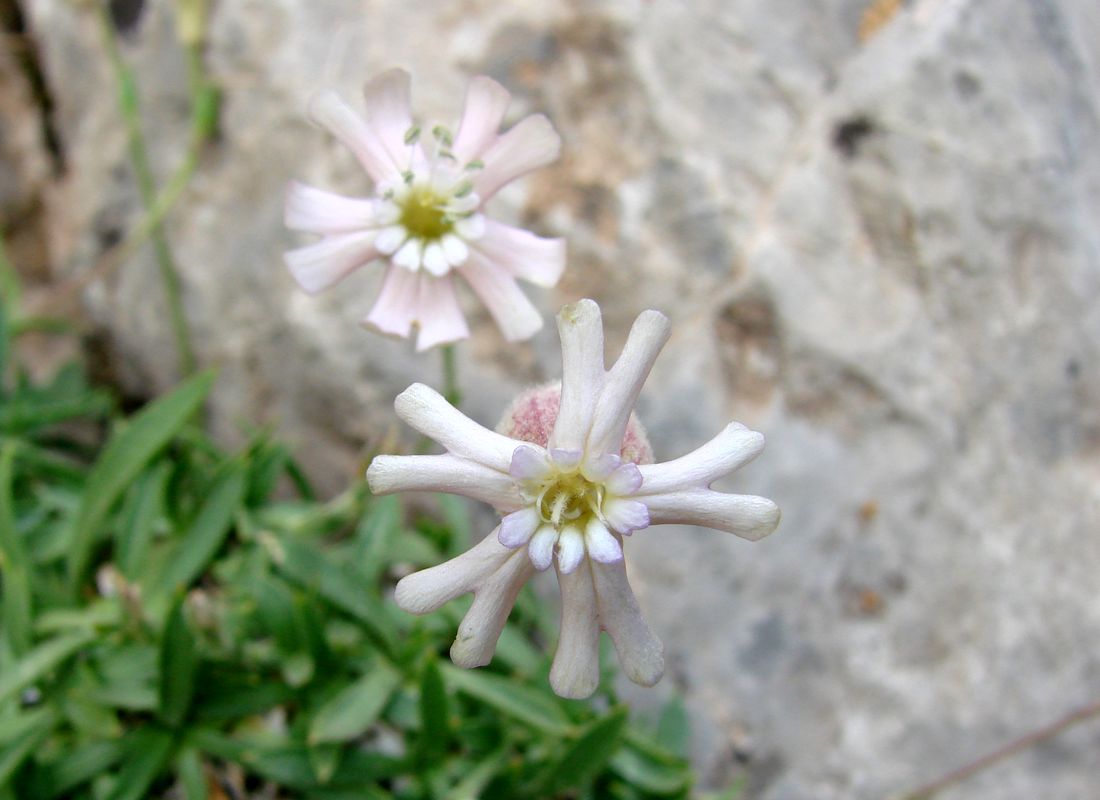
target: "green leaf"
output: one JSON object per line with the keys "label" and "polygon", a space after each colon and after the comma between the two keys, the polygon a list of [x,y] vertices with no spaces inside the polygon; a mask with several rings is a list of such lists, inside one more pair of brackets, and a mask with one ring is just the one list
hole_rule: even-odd
{"label": "green leaf", "polygon": [[87,567],[99,529],[117,499],[148,463],[176,434],[197,411],[212,387],[215,377],[214,372],[204,372],[186,381],[171,393],[153,403],[132,418],[126,426],[116,431],[109,441],[89,474],[80,509],[75,518],[67,561],[67,568],[71,589],[75,593]]}
{"label": "green leaf", "polygon": [[547,793],[557,795],[567,790],[584,788],[602,772],[610,759],[620,745],[627,718],[627,709],[621,706],[602,719],[596,720],[584,728],[578,737],[567,746],[564,752],[547,770]]}
{"label": "green leaf", "polygon": [[323,705],[314,717],[309,730],[309,744],[348,741],[362,735],[378,718],[393,692],[400,685],[401,675],[394,668],[379,660],[366,675],[340,692]]}
{"label": "green leaf", "polygon": [[36,720],[37,724],[28,728],[21,737],[0,748],[0,787],[5,786],[14,774],[28,757],[32,755],[50,733],[56,721],[56,716],[51,712]]}
{"label": "green leaf", "polygon": [[124,576],[131,581],[136,580],[145,566],[157,521],[163,512],[165,491],[171,472],[171,463],[164,461],[143,475],[134,485],[130,503],[126,510],[122,523],[116,530],[115,549],[115,562]]}
{"label": "green leaf", "polygon": [[182,594],[174,604],[168,615],[161,644],[159,664],[160,677],[159,698],[159,716],[169,725],[175,727],[182,723],[190,707],[195,687],[195,679],[198,662],[195,640],[184,615],[184,598]]}
{"label": "green leaf", "polygon": [[35,773],[31,791],[28,796],[38,798],[68,798],[74,796],[71,790],[108,770],[123,757],[126,751],[125,740],[108,739],[92,742],[60,753],[55,760],[39,766]]}
{"label": "green leaf", "polygon": [[508,746],[503,746],[483,759],[471,769],[465,770],[463,779],[445,795],[444,800],[479,800],[485,787],[499,774],[505,769],[511,754]]}
{"label": "green leaf", "polygon": [[52,669],[67,659],[94,639],[94,634],[85,631],[49,640],[39,645],[18,660],[0,676],[0,703],[30,684],[42,678]]}
{"label": "green leaf", "polygon": [[3,577],[2,612],[0,616],[4,636],[16,656],[22,655],[30,649],[32,641],[33,597],[31,580],[32,572],[23,544],[16,529],[12,488],[13,463],[16,450],[15,443],[7,442],[0,451],[0,573]]}
{"label": "green leaf", "polygon": [[630,746],[619,749],[609,761],[610,769],[633,786],[650,793],[661,795],[671,795],[686,791],[692,783],[692,777],[686,763],[675,765],[663,762]]}
{"label": "green leaf", "polygon": [[208,787],[201,756],[195,747],[184,747],[180,752],[177,758],[177,775],[182,790],[183,800],[208,800]]}
{"label": "green leaf", "polygon": [[553,736],[568,736],[571,731],[569,720],[560,707],[545,694],[506,678],[489,673],[462,669],[443,663],[442,669],[445,682],[454,689],[482,702],[516,720]]}
{"label": "green leaf", "polygon": [[148,790],[164,768],[170,758],[174,742],[173,737],[168,731],[148,727],[136,730],[129,739],[126,755],[114,786],[106,800],[141,800],[149,796]]}
{"label": "green leaf", "polygon": [[155,585],[162,591],[174,591],[186,588],[203,573],[224,542],[228,534],[236,511],[241,504],[246,486],[245,464],[240,461],[232,461],[223,469],[181,542],[167,563]]}
{"label": "green leaf", "polygon": [[690,722],[682,700],[679,696],[674,696],[663,706],[659,720],[656,735],[656,743],[680,757],[687,757],[690,743]]}
{"label": "green leaf", "polygon": [[400,500],[395,496],[372,498],[368,509],[357,529],[355,535],[360,553],[359,566],[369,584],[373,585],[389,564],[390,545],[400,531],[401,515]]}
{"label": "green leaf", "polygon": [[448,749],[451,738],[448,695],[437,662],[434,658],[428,661],[421,678],[419,703],[420,717],[420,736],[418,742],[418,754],[422,764],[430,764],[442,758]]}
{"label": "green leaf", "polygon": [[328,784],[334,775],[342,759],[343,753],[343,746],[335,743],[326,743],[310,747],[308,753],[309,760],[317,780],[321,784]]}

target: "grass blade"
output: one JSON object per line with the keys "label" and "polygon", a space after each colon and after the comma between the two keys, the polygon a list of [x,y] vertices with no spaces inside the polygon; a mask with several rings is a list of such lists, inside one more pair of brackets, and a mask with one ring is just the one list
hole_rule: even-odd
{"label": "grass blade", "polygon": [[366,731],[377,719],[402,679],[400,674],[394,668],[378,660],[365,676],[330,699],[317,713],[310,726],[309,741],[311,745],[329,742],[340,742],[355,739]]}
{"label": "grass blade", "polygon": [[167,618],[160,653],[159,713],[162,720],[173,727],[179,726],[183,721],[191,705],[195,687],[195,679],[198,662],[195,640],[184,615],[184,598],[182,594],[173,606]]}
{"label": "grass blade", "polygon": [[571,732],[569,720],[559,706],[545,694],[495,674],[465,670],[443,663],[442,670],[445,682],[454,689],[482,702],[520,722],[554,736],[568,736]]}

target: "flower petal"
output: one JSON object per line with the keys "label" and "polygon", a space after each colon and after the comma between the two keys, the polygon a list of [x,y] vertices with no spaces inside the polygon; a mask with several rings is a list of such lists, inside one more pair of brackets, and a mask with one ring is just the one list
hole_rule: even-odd
{"label": "flower petal", "polygon": [[541,480],[548,474],[551,468],[545,452],[540,448],[525,444],[515,448],[509,467],[509,473],[515,480],[524,482]]}
{"label": "flower petal", "polygon": [[590,562],[592,572],[600,623],[612,639],[624,672],[630,680],[643,686],[653,686],[664,673],[663,645],[646,624],[628,581],[624,560],[608,564]]}
{"label": "flower petal", "polygon": [[530,560],[523,552],[514,554],[479,586],[475,590],[475,599],[460,625],[450,651],[451,660],[459,667],[472,668],[487,665],[491,661],[496,645],[520,590],[534,573]]}
{"label": "flower petal", "polygon": [[432,275],[438,277],[445,275],[450,269],[450,265],[446,258],[443,248],[439,242],[433,242],[424,247],[423,260],[423,267]]}
{"label": "flower petal", "polygon": [[585,541],[584,536],[580,530],[574,526],[570,525],[562,530],[558,538],[558,565],[561,572],[567,574],[574,572],[585,556]]}
{"label": "flower petal", "polygon": [[486,217],[482,214],[476,214],[462,219],[455,223],[454,229],[457,234],[467,241],[473,241],[479,239],[484,233],[486,225]]}
{"label": "flower petal", "polygon": [[387,269],[381,289],[373,307],[361,324],[375,329],[382,333],[405,337],[409,335],[413,323],[416,319],[419,299],[419,283],[422,278],[420,274],[410,272],[404,268],[390,265]]}
{"label": "flower petal", "polygon": [[598,518],[591,518],[585,528],[585,544],[587,552],[592,559],[601,563],[611,563],[623,559],[623,550],[620,542]]}
{"label": "flower petal", "polygon": [[501,84],[486,76],[477,76],[471,79],[467,90],[463,114],[452,149],[461,164],[465,164],[476,159],[497,138],[497,134],[510,101],[510,94]]}
{"label": "flower petal", "polygon": [[560,635],[550,674],[551,687],[558,696],[576,699],[586,698],[594,692],[599,682],[599,630],[594,586],[589,565],[585,562],[575,571],[569,574],[559,572],[558,578],[561,595]]}
{"label": "flower petal", "polygon": [[417,320],[420,330],[417,342],[417,351],[421,352],[436,345],[457,341],[469,337],[469,330],[456,297],[453,281],[449,274],[438,278],[425,275],[421,281],[418,303]]}
{"label": "flower petal", "polygon": [[561,470],[569,470],[577,466],[580,462],[583,456],[583,452],[579,450],[571,450],[554,448],[549,451],[550,458],[556,467]]}
{"label": "flower petal", "polygon": [[510,512],[522,507],[524,502],[510,477],[474,461],[449,454],[403,456],[379,455],[372,460],[367,472],[367,478],[372,494],[383,495],[406,491],[420,491],[441,492],[469,497],[489,504],[502,512]]}
{"label": "flower petal", "polygon": [[313,244],[285,252],[284,260],[294,279],[305,292],[315,294],[335,284],[357,268],[380,256],[373,244],[374,235],[372,231],[330,235]]}
{"label": "flower petal", "polygon": [[441,243],[443,251],[448,263],[452,266],[458,266],[464,263],[468,257],[469,249],[465,242],[458,236],[451,234],[447,234],[442,238]]}
{"label": "flower petal", "polygon": [[627,424],[637,398],[657,356],[670,336],[670,324],[667,317],[654,309],[642,313],[635,321],[621,355],[608,374],[598,401],[587,443],[588,452],[600,453],[620,451]]}
{"label": "flower petal", "polygon": [[556,286],[564,271],[566,262],[566,244],[563,238],[544,238],[525,230],[504,224],[486,217],[484,235],[476,241],[475,247],[487,258],[502,266],[516,277],[544,287]]}
{"label": "flower petal", "polygon": [[505,339],[510,342],[522,341],[534,335],[543,325],[542,316],[519,287],[515,279],[502,268],[474,251],[470,253],[468,260],[458,270],[487,308],[499,327]]}
{"label": "flower petal", "polygon": [[284,215],[285,225],[292,230],[321,234],[344,233],[362,230],[376,224],[377,218],[375,202],[369,199],[348,197],[297,182],[292,180],[287,187]]}
{"label": "flower petal", "polygon": [[651,524],[651,515],[646,505],[642,502],[614,497],[610,497],[603,502],[602,511],[608,524],[615,530],[622,534],[629,534],[636,530],[647,528]]}
{"label": "flower petal", "polygon": [[423,254],[423,241],[416,238],[408,238],[392,257],[393,263],[403,267],[411,271],[416,271],[420,267]]}
{"label": "flower petal", "polygon": [[561,148],[561,139],[547,118],[540,113],[525,118],[493,142],[480,157],[485,166],[473,178],[476,191],[485,203],[504,185],[529,172],[552,162],[558,158]]}
{"label": "flower petal", "polygon": [[511,548],[516,548],[526,544],[534,533],[542,523],[541,517],[535,508],[531,506],[527,506],[504,517],[500,524],[498,537],[502,545]]}
{"label": "flower petal", "polygon": [[544,525],[533,536],[529,545],[528,550],[531,562],[537,570],[543,571],[549,567],[553,560],[553,551],[558,538],[558,534],[555,528],[549,525]]}
{"label": "flower petal", "polygon": [[621,466],[622,460],[620,456],[613,454],[603,454],[598,456],[587,458],[581,468],[582,475],[588,480],[597,483],[603,483]]}
{"label": "flower petal", "polygon": [[387,153],[392,163],[396,165],[399,171],[410,168],[414,148],[405,143],[405,136],[412,126],[410,76],[404,69],[390,69],[371,79],[364,88],[366,120]]}
{"label": "flower petal", "polygon": [[501,567],[515,551],[506,548],[500,544],[494,531],[469,550],[455,558],[434,567],[414,573],[398,582],[395,592],[395,602],[401,609],[414,614],[425,614],[437,609],[450,600],[475,589],[483,580]]}
{"label": "flower petal", "polygon": [[375,183],[400,180],[401,168],[397,166],[388,153],[385,145],[372,128],[333,91],[324,91],[311,100],[307,115],[317,124],[325,128],[352,152]]}
{"label": "flower petal", "polygon": [[614,495],[622,496],[635,494],[643,484],[643,476],[638,466],[632,463],[626,463],[618,467],[609,477],[605,484],[607,491]]}
{"label": "flower petal", "polygon": [[557,448],[583,450],[591,424],[592,415],[604,382],[603,339],[602,320],[599,307],[593,300],[585,299],[561,309],[557,317],[562,354],[562,383],[560,407],[550,439],[550,445]]}
{"label": "flower petal", "polygon": [[378,232],[375,242],[375,246],[379,252],[387,255],[391,255],[398,251],[407,240],[409,235],[407,230],[401,225],[395,224],[387,227]]}
{"label": "flower petal", "polygon": [[507,437],[485,428],[462,414],[437,392],[424,384],[414,383],[395,399],[394,405],[397,415],[410,426],[437,442],[454,454],[468,458],[507,475],[518,443]]}
{"label": "flower petal", "polygon": [[764,435],[735,422],[729,424],[724,430],[707,443],[693,451],[675,460],[640,467],[643,483],[640,493],[644,495],[674,491],[696,487],[707,487],[715,480],[731,473],[756,457],[764,448]]}
{"label": "flower petal", "polygon": [[751,541],[759,540],[774,531],[780,520],[780,511],[774,502],[766,498],[756,496],[722,493],[704,489],[693,489],[659,494],[644,497],[649,510],[651,524],[676,524],[695,525],[729,532]]}

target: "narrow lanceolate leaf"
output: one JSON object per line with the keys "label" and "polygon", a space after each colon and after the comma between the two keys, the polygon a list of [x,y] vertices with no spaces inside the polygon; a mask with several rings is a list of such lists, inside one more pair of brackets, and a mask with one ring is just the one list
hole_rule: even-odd
{"label": "narrow lanceolate leaf", "polygon": [[13,653],[18,656],[28,652],[32,642],[32,621],[33,617],[31,573],[29,561],[16,529],[12,488],[12,471],[16,445],[9,441],[0,452],[0,573],[3,577],[3,590],[0,600],[2,604],[2,631]]}
{"label": "narrow lanceolate leaf", "polygon": [[401,675],[394,668],[378,660],[365,676],[330,699],[315,715],[309,731],[310,744],[347,741],[362,735],[377,719],[401,681]]}
{"label": "narrow lanceolate leaf", "polygon": [[131,581],[135,580],[145,566],[157,519],[162,513],[166,487],[171,471],[171,464],[163,462],[144,475],[135,483],[132,496],[121,524],[116,532],[115,547],[115,561],[122,574]]}
{"label": "narrow lanceolate leaf", "polygon": [[222,472],[212,488],[177,548],[168,561],[155,586],[161,590],[170,591],[186,588],[203,573],[224,542],[229,532],[235,513],[241,504],[246,486],[245,465],[239,461],[230,463]]}
{"label": "narrow lanceolate leaf", "polygon": [[51,732],[56,720],[52,713],[48,713],[43,716],[20,737],[0,747],[0,787],[5,786],[19,767],[30,757]]}
{"label": "narrow lanceolate leaf", "polygon": [[401,519],[401,508],[397,496],[387,496],[372,499],[368,511],[359,525],[355,534],[360,555],[359,568],[372,586],[388,565],[387,555],[390,551],[390,543],[399,532]]}
{"label": "narrow lanceolate leaf", "polygon": [[14,663],[0,677],[0,703],[17,692],[43,677],[51,670],[67,659],[95,638],[94,632],[82,631],[74,634],[58,637],[40,644]]}
{"label": "narrow lanceolate leaf", "polygon": [[504,770],[511,756],[509,747],[506,745],[486,757],[474,767],[464,772],[463,779],[445,795],[445,800],[479,800],[485,787],[499,774]]}
{"label": "narrow lanceolate leaf", "polygon": [[67,562],[71,588],[75,592],[87,566],[100,527],[118,498],[151,459],[168,443],[199,408],[212,387],[215,377],[214,372],[204,372],[186,381],[170,394],[156,401],[135,416],[112,436],[90,473],[83,495],[80,508],[74,520]]}
{"label": "narrow lanceolate leaf", "polygon": [[187,623],[184,612],[182,594],[168,614],[159,656],[160,682],[158,699],[159,713],[162,720],[172,726],[179,726],[186,716],[191,704],[195,686],[195,678],[198,662],[195,639]]}
{"label": "narrow lanceolate leaf", "polygon": [[419,705],[421,729],[418,745],[418,754],[423,764],[430,764],[441,759],[448,749],[450,742],[449,704],[446,689],[437,662],[433,659],[428,662],[421,679]]}
{"label": "narrow lanceolate leaf", "polygon": [[180,752],[176,761],[176,770],[183,796],[183,800],[208,800],[208,786],[201,756],[197,749],[193,747],[185,747]]}
{"label": "narrow lanceolate leaf", "polygon": [[582,730],[579,736],[567,746],[563,754],[547,770],[547,794],[555,796],[568,790],[584,788],[603,770],[621,743],[623,730],[627,720],[627,708],[619,708],[604,718],[595,721]]}
{"label": "narrow lanceolate leaf", "polygon": [[167,731],[151,728],[137,730],[131,735],[126,754],[112,791],[107,795],[107,800],[142,800],[150,796],[149,789],[166,765],[171,755],[173,746],[173,736]]}
{"label": "narrow lanceolate leaf", "polygon": [[557,736],[567,736],[571,731],[569,720],[560,707],[545,694],[494,674],[462,669],[445,664],[441,666],[445,683],[458,691],[482,702],[507,716],[546,733]]}

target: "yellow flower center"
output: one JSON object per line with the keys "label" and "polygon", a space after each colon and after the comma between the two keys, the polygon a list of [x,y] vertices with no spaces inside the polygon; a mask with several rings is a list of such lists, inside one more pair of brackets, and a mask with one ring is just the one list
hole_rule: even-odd
{"label": "yellow flower center", "polygon": [[566,524],[575,525],[583,529],[591,517],[602,517],[601,508],[605,491],[602,485],[593,483],[584,478],[578,470],[557,474],[545,484],[539,493],[536,502],[536,507],[543,522],[554,526],[559,530]]}
{"label": "yellow flower center", "polygon": [[417,187],[410,190],[402,203],[399,224],[404,227],[411,237],[431,241],[438,240],[453,230],[454,224],[446,215],[445,208],[446,200],[438,195],[429,187]]}

